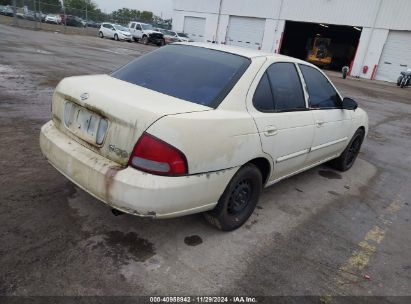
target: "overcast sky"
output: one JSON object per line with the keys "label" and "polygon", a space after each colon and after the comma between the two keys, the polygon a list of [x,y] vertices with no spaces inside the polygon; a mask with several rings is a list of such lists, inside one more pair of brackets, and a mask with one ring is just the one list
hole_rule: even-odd
{"label": "overcast sky", "polygon": [[172,4],[173,0],[92,0],[97,4],[102,11],[106,10],[108,13],[113,11],[124,7],[132,9],[152,11],[155,15],[161,16],[161,13],[164,19],[172,18]]}

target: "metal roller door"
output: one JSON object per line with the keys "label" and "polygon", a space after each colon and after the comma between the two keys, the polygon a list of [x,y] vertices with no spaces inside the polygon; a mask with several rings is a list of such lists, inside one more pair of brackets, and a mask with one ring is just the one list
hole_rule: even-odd
{"label": "metal roller door", "polygon": [[206,19],[197,17],[186,16],[184,20],[184,31],[193,41],[200,42],[204,42],[205,40],[204,36],[205,30],[205,23]]}
{"label": "metal roller door", "polygon": [[264,34],[265,24],[266,19],[257,18],[230,16],[228,29],[227,31],[226,44],[238,46],[255,49],[261,49]]}
{"label": "metal roller door", "polygon": [[375,79],[384,81],[395,82],[400,74],[400,72],[406,70],[407,68],[411,68],[411,33],[404,31],[390,31],[385,45],[384,46],[377,71]]}

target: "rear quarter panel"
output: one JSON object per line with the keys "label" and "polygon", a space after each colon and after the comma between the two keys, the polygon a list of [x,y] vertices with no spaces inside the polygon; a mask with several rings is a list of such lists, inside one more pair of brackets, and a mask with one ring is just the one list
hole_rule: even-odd
{"label": "rear quarter panel", "polygon": [[194,174],[220,170],[240,166],[255,158],[261,157],[265,158],[272,164],[271,157],[262,151],[260,137],[254,121],[246,108],[246,97],[251,83],[266,59],[265,57],[253,59],[250,66],[217,109],[209,111],[170,115],[162,118],[149,127],[147,132],[163,140],[179,149],[186,155],[190,174]]}
{"label": "rear quarter panel", "polygon": [[209,172],[240,166],[254,158],[264,156],[261,147],[260,139],[253,120],[247,112],[242,112],[219,110],[190,113],[168,116],[164,117],[151,126],[148,130],[149,133],[163,140],[177,148],[183,152],[187,159],[190,174]]}

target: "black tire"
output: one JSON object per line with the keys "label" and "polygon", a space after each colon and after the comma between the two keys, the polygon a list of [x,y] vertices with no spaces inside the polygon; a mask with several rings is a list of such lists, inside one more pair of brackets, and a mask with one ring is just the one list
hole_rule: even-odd
{"label": "black tire", "polygon": [[165,40],[164,39],[160,41],[160,42],[156,45],[160,47],[165,45]]}
{"label": "black tire", "polygon": [[364,139],[365,133],[363,129],[358,129],[347,146],[346,148],[340,156],[330,162],[331,166],[336,169],[343,172],[349,170],[353,165],[359,153],[362,143]]}
{"label": "black tire", "polygon": [[114,40],[117,41],[119,41],[119,38],[117,34],[114,35]]}
{"label": "black tire", "polygon": [[242,226],[246,222],[253,212],[259,199],[262,189],[262,176],[260,171],[254,164],[246,164],[236,173],[227,186],[224,192],[220,198],[216,207],[211,211],[204,213],[204,216],[207,221],[221,230],[226,231],[232,231]]}
{"label": "black tire", "polygon": [[100,30],[99,35],[99,37],[102,38],[104,38],[104,36],[102,32]]}
{"label": "black tire", "polygon": [[148,37],[147,36],[143,36],[141,40],[141,42],[145,45],[149,44],[148,43]]}
{"label": "black tire", "polygon": [[401,86],[400,85],[402,81],[402,76],[400,76],[397,80],[397,86]]}

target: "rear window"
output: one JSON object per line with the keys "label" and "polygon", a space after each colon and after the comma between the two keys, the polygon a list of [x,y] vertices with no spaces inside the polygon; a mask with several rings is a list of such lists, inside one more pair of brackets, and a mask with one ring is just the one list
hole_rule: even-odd
{"label": "rear window", "polygon": [[211,107],[216,108],[229,92],[251,63],[250,59],[241,56],[223,52],[199,47],[176,45],[171,45],[162,48],[138,58],[125,66],[114,72],[112,77],[165,94],[191,102]]}

